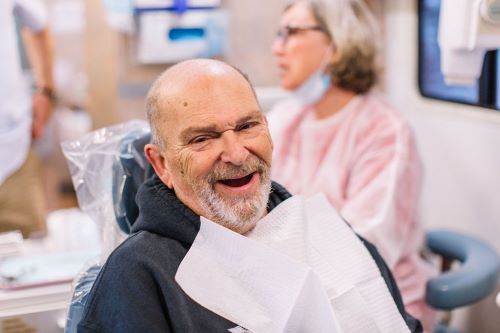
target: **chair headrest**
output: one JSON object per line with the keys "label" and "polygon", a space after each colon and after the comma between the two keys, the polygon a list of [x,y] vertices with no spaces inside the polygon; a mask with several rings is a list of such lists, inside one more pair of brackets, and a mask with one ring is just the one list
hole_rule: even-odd
{"label": "chair headrest", "polygon": [[128,234],[139,213],[135,198],[139,186],[154,173],[153,168],[147,160],[144,151],[144,146],[151,141],[151,132],[140,129],[131,132],[124,137],[120,143],[119,155],[113,164],[112,194],[114,211],[118,225],[122,231]]}

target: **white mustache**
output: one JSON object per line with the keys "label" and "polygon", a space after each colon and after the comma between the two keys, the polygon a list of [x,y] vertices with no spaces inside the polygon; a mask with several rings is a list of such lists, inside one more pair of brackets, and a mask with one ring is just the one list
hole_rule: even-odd
{"label": "white mustache", "polygon": [[241,178],[255,172],[262,174],[268,170],[267,164],[261,159],[254,157],[242,166],[230,165],[222,165],[216,166],[212,172],[208,176],[208,180],[209,184],[213,185],[220,180]]}

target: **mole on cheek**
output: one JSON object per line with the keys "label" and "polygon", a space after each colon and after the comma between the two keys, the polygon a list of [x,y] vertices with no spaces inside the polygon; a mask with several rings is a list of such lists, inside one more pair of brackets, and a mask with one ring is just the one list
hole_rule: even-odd
{"label": "mole on cheek", "polygon": [[188,105],[187,101],[186,103],[185,101],[183,104],[184,107],[187,107]]}

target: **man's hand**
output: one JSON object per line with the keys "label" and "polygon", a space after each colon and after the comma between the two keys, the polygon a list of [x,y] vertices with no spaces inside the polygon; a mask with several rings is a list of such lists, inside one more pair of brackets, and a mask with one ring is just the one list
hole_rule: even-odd
{"label": "man's hand", "polygon": [[41,91],[36,91],[33,97],[33,109],[32,132],[32,139],[38,139],[43,135],[46,124],[52,112],[53,106],[53,99],[47,94]]}

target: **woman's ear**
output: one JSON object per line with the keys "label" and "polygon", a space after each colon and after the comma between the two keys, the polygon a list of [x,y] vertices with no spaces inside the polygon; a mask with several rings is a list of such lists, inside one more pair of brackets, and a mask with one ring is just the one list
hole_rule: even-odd
{"label": "woman's ear", "polygon": [[340,50],[336,47],[334,43],[332,42],[329,47],[330,59],[330,65],[332,65],[337,62],[340,61],[341,55],[341,54]]}
{"label": "woman's ear", "polygon": [[145,144],[144,151],[146,156],[148,160],[152,165],[155,172],[165,185],[171,189],[173,188],[171,173],[168,164],[164,155],[158,146],[154,144]]}

